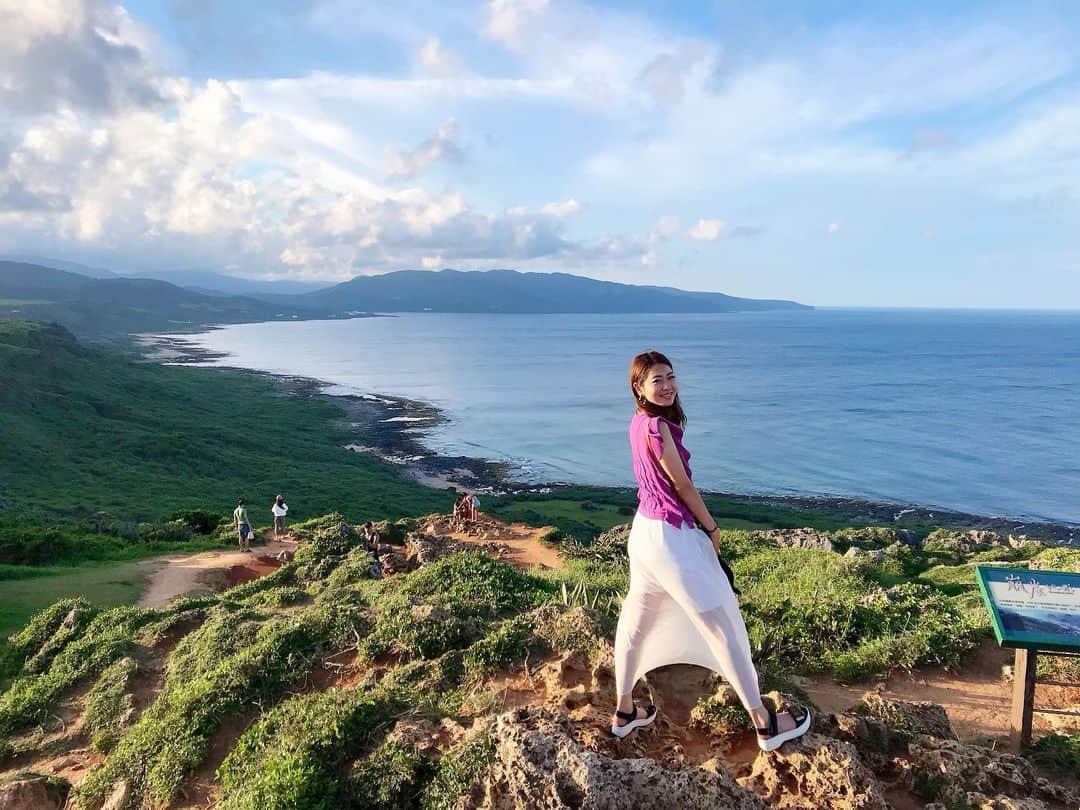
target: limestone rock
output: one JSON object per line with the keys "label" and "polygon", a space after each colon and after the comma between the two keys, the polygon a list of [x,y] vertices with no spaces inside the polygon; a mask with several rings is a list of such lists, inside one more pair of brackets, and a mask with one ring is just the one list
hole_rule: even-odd
{"label": "limestone rock", "polygon": [[57,810],[65,804],[65,797],[49,785],[45,777],[27,774],[24,778],[19,778],[0,786],[0,810]]}
{"label": "limestone rock", "polygon": [[909,745],[913,779],[924,779],[936,787],[940,800],[956,802],[967,801],[968,793],[973,792],[1002,799],[1044,798],[1072,806],[1080,805],[1080,798],[1064,787],[1037,776],[1030,764],[1023,758],[972,745],[920,735],[915,737]]}
{"label": "limestone rock", "polygon": [[778,546],[790,548],[804,548],[834,551],[834,545],[828,534],[808,527],[793,529],[777,529],[752,532],[751,536],[765,539]]}
{"label": "limestone rock", "polygon": [[113,791],[102,806],[100,810],[128,810],[133,801],[133,795],[129,784],[126,780],[122,780],[115,785]]}
{"label": "limestone rock", "polygon": [[834,810],[889,810],[878,781],[862,762],[856,749],[848,743],[811,732],[771,753],[761,752],[754,761],[750,775],[739,779],[740,784],[762,797],[771,808],[830,808]]}
{"label": "limestone rock", "polygon": [[937,529],[928,535],[924,541],[923,548],[927,551],[945,551],[965,554],[977,551],[988,550],[995,547],[1008,547],[1008,542],[995,532],[982,530],[957,531],[944,529]]}
{"label": "limestone rock", "polygon": [[384,575],[388,575],[405,572],[410,570],[409,562],[404,556],[395,552],[380,555],[378,559]]}
{"label": "limestone rock", "polygon": [[725,808],[729,810],[764,810],[760,799],[743,789],[725,772],[711,772],[695,766],[677,771],[667,770],[654,760],[645,758],[613,759],[583,746],[572,738],[569,720],[545,710],[520,709],[497,718],[490,731],[495,750],[495,760],[481,779],[474,806],[488,810],[560,810],[565,807],[586,810],[620,810],[628,807],[682,810]]}
{"label": "limestone rock", "polygon": [[942,706],[931,702],[909,702],[887,698],[874,691],[865,694],[854,711],[869,721],[876,721],[885,725],[890,732],[908,738],[918,734],[949,740],[957,739],[946,712]]}

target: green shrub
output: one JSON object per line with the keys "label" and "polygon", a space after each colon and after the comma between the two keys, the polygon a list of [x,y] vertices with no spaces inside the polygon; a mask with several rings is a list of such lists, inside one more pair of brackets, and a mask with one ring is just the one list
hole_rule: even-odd
{"label": "green shrub", "polygon": [[115,746],[125,718],[133,708],[131,683],[139,668],[135,658],[123,657],[105,669],[86,697],[84,728],[91,736],[91,748],[99,752],[106,752]]}
{"label": "green shrub", "polygon": [[184,520],[174,520],[157,524],[147,523],[140,523],[138,529],[139,539],[144,542],[182,542],[190,540],[193,535],[193,530]]}
{"label": "green shrub", "polygon": [[400,707],[385,697],[332,689],[325,692],[298,696],[265,713],[242,736],[217,771],[223,787],[223,797],[217,806],[223,810],[336,810],[347,805],[347,788],[353,785],[342,777],[345,765],[373,737],[383,731],[390,718]]}
{"label": "green shrub", "polygon": [[472,677],[480,677],[494,673],[507,668],[524,660],[530,651],[544,646],[535,634],[533,616],[529,614],[523,614],[504,621],[473,644],[465,653],[464,662],[466,672]]}
{"label": "green shrub", "polygon": [[460,800],[470,795],[477,783],[478,779],[495,759],[495,748],[490,736],[485,733],[445,753],[439,763],[435,776],[424,791],[421,806],[424,810],[452,810]]}
{"label": "green shrub", "polygon": [[229,522],[230,518],[221,514],[201,509],[184,509],[172,513],[166,520],[183,522],[192,531],[201,535],[210,535],[220,526]]}
{"label": "green shrub", "polygon": [[1075,777],[1080,771],[1080,735],[1064,735],[1055,733],[1044,736],[1025,752],[1028,759],[1062,777]]}
{"label": "green shrub", "polygon": [[71,640],[56,654],[47,670],[39,674],[29,674],[16,679],[0,698],[0,737],[38,722],[53,705],[64,691],[88,676],[97,674],[131,650],[136,631],[159,615],[154,611],[125,607],[102,612],[93,618],[80,637]]}
{"label": "green shrub", "polygon": [[[170,656],[161,694],[122,738],[105,763],[82,782],[76,790],[80,807],[89,807],[102,800],[118,779],[127,779],[137,794],[158,804],[172,799],[184,776],[204,762],[212,738],[226,718],[272,703],[289,686],[310,672],[323,653],[343,648],[352,639],[358,616],[356,604],[314,605],[301,613],[271,618],[253,629],[254,615],[241,613],[234,617],[228,610],[218,609],[206,624],[186,637]],[[239,627],[230,622],[239,617]]]}
{"label": "green shrub", "polygon": [[1031,558],[1031,567],[1046,570],[1055,570],[1080,573],[1080,550],[1061,547],[1053,547],[1044,549]]}
{"label": "green shrub", "polygon": [[89,615],[94,608],[83,598],[72,598],[58,601],[34,615],[23,629],[10,637],[9,641],[13,654],[20,659],[20,669],[27,658],[36,654],[52,639],[59,633],[66,617],[73,612]]}
{"label": "green shrub", "polygon": [[436,771],[434,763],[415,749],[398,744],[385,742],[367,756],[355,763],[349,777],[350,807],[354,810],[384,810],[389,807],[398,810],[419,810],[423,788]]}
{"label": "green shrub", "polygon": [[750,718],[746,710],[738,703],[727,703],[719,699],[714,695],[705,695],[699,700],[690,712],[690,724],[708,730],[714,730],[723,735],[727,735],[737,733],[746,729],[751,725]]}

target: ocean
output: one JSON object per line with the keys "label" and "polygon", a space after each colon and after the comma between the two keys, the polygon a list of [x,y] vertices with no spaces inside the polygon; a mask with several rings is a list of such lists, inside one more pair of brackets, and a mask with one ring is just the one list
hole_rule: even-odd
{"label": "ocean", "polygon": [[523,480],[632,486],[626,429],[633,407],[627,380],[628,361],[637,352],[656,347],[673,359],[688,420],[686,440],[696,483],[703,489],[739,493],[848,496],[999,516],[1080,523],[1080,316],[1078,312],[817,309],[812,311],[685,315],[472,315],[423,313],[353,320],[272,322],[231,326],[189,337],[191,344],[227,355],[218,364],[319,379],[331,384],[330,393],[386,394],[428,402],[440,408],[449,419],[425,438],[434,451],[511,461]]}

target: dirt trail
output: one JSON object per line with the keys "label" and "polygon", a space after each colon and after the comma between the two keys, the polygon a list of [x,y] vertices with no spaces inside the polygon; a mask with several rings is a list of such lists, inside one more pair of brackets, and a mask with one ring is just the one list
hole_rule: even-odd
{"label": "dirt trail", "polygon": [[[884,684],[882,694],[887,697],[912,702],[927,701],[943,705],[959,738],[965,741],[987,737],[1003,740],[1008,739],[1012,684],[1002,677],[1002,667],[1013,663],[1013,650],[1001,648],[992,640],[984,643],[958,671],[950,672],[940,668],[928,668],[909,673],[897,673],[886,679],[855,684],[840,684],[828,678],[801,678],[801,684],[820,708],[828,712],[843,711],[859,701],[863,694]],[[1080,705],[1080,687],[1065,688],[1044,686],[1036,688],[1036,706],[1061,708]],[[1053,731],[1080,731],[1080,719],[1036,714],[1033,725],[1037,736]]]}
{"label": "dirt trail", "polygon": [[[451,527],[450,519],[441,520],[432,528],[435,532],[476,546],[507,562],[521,571],[536,566],[563,570],[565,562],[555,549],[542,542],[540,538],[550,531],[549,527],[536,528],[519,523],[508,524],[484,515],[472,532]],[[486,548],[489,543],[505,547],[496,551]]]}
{"label": "dirt trail", "polygon": [[232,584],[251,580],[270,572],[278,566],[275,556],[284,550],[295,551],[297,544],[286,540],[274,541],[270,532],[266,537],[266,545],[254,547],[251,553],[243,553],[238,550],[217,550],[192,554],[179,554],[153,558],[143,562],[148,578],[148,585],[137,604],[141,607],[163,607],[177,597],[188,593],[213,590],[207,582],[219,573],[223,581]]}

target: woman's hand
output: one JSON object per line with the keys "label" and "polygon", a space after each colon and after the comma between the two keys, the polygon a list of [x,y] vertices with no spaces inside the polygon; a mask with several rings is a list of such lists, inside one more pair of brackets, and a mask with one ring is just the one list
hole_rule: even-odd
{"label": "woman's hand", "polygon": [[720,528],[718,525],[713,531],[707,534],[711,542],[713,549],[718,555],[720,551],[719,536],[720,538]]}

